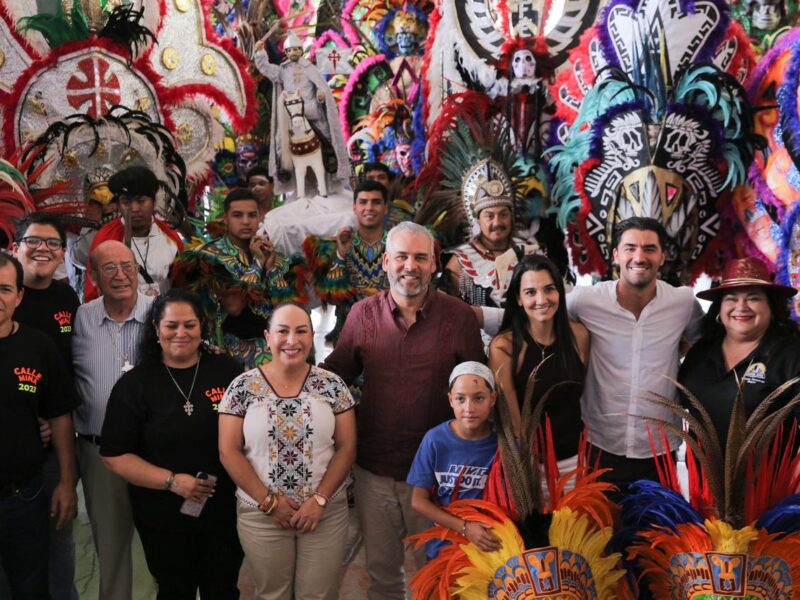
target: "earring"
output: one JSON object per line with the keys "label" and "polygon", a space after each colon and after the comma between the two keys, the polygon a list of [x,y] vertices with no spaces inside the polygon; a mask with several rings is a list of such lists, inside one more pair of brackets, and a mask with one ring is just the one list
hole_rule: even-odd
{"label": "earring", "polygon": [[715,318],[715,321],[720,324],[721,324],[720,314],[718,313]]}

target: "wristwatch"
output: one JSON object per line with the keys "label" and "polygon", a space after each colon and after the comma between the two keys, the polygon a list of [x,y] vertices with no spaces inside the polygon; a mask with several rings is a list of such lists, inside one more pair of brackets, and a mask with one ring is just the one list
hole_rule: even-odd
{"label": "wristwatch", "polygon": [[321,494],[317,493],[316,492],[313,496],[313,497],[319,506],[323,508],[326,507],[327,503],[328,503],[328,498]]}

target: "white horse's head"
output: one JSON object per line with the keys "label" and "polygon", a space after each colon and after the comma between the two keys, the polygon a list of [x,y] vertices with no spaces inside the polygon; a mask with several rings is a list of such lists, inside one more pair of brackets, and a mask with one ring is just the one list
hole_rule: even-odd
{"label": "white horse's head", "polygon": [[296,137],[298,138],[306,136],[312,133],[312,128],[304,113],[304,101],[299,92],[293,92],[283,91],[281,94],[281,101],[289,116],[289,128],[291,137]]}

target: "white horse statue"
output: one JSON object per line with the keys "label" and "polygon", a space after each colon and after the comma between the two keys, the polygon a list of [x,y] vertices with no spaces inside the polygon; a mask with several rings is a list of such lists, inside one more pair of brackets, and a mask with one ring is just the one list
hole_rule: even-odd
{"label": "white horse statue", "polygon": [[321,145],[321,141],[307,119],[304,114],[304,101],[298,92],[291,92],[283,91],[280,96],[281,103],[287,113],[281,119],[286,126],[281,136],[281,167],[287,171],[293,168],[298,199],[305,197],[305,181],[307,170],[311,168],[316,178],[319,195],[327,197],[328,193]]}

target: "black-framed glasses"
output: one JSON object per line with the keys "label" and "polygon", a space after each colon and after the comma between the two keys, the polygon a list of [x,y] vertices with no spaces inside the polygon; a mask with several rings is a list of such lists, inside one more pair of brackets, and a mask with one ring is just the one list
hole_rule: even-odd
{"label": "black-framed glasses", "polygon": [[64,244],[60,238],[44,238],[37,236],[27,236],[20,239],[30,248],[35,249],[39,248],[43,243],[46,244],[47,248],[51,250],[56,250],[64,248]]}

